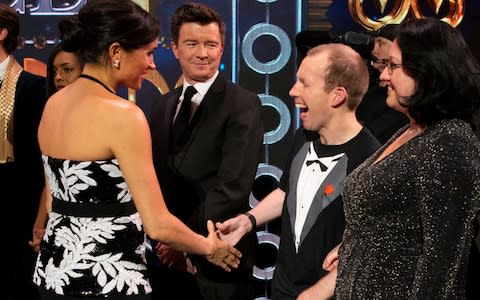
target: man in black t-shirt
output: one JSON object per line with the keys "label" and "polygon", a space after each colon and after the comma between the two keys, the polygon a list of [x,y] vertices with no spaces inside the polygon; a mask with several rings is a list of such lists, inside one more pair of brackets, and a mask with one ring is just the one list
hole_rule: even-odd
{"label": "man in black t-shirt", "polygon": [[327,298],[333,295],[333,290],[324,289],[321,279],[327,275],[329,280],[335,279],[337,269],[327,270],[322,269],[322,263],[329,251],[341,242],[345,224],[341,194],[345,177],[355,168],[381,146],[374,136],[356,120],[355,111],[368,87],[368,69],[359,54],[347,46],[339,44],[324,44],[311,49],[300,65],[297,74],[297,81],[290,91],[300,112],[303,127],[297,131],[292,151],[279,188],[270,193],[254,208],[247,213],[217,224],[223,239],[235,244],[243,234],[252,230],[256,223],[262,224],[280,216],[282,225],[280,244],[272,285],[272,299],[295,299],[299,297],[315,299]]}

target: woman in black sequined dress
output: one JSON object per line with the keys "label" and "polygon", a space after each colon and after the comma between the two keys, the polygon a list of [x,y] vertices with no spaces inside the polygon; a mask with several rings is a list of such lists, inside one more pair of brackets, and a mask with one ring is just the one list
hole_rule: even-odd
{"label": "woman in black sequined dress", "polygon": [[337,299],[465,299],[468,266],[475,229],[474,225],[480,209],[480,143],[473,130],[480,105],[480,69],[460,34],[448,24],[434,19],[410,20],[402,24],[391,49],[388,65],[381,75],[381,79],[388,82],[387,105],[407,115],[411,123],[397,132],[381,149],[348,176],[344,190],[344,205],[346,220],[346,229],[338,255],[338,272],[335,292]]}

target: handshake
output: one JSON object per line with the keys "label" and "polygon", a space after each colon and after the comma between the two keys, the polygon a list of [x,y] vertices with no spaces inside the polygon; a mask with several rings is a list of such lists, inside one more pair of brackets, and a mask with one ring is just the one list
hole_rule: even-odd
{"label": "handshake", "polygon": [[[245,214],[241,214],[236,217],[229,219],[222,223],[217,222],[215,228],[212,221],[207,221],[208,237],[212,244],[214,249],[210,255],[204,255],[209,262],[221,267],[228,272],[233,268],[237,268],[240,263],[241,253],[234,247],[244,235],[253,229],[254,223],[251,218],[255,219]],[[160,242],[155,245],[155,252],[160,261],[165,265],[176,270],[194,274],[198,271],[187,253],[176,250]]]}
{"label": "handshake", "polygon": [[[212,220],[207,222],[209,249],[211,250],[204,257],[210,262],[222,268],[226,271],[230,272],[232,268],[238,268],[242,254],[234,246],[240,239],[254,227],[253,224],[247,215],[243,214],[228,220],[222,223],[216,222],[216,230]],[[158,242],[155,247],[155,252],[160,261],[167,266],[174,269],[195,274],[197,270],[195,266],[185,252],[178,251],[163,243]],[[28,244],[33,248],[35,252],[39,251],[41,241],[45,232],[45,228],[35,228],[32,233],[32,239]]]}

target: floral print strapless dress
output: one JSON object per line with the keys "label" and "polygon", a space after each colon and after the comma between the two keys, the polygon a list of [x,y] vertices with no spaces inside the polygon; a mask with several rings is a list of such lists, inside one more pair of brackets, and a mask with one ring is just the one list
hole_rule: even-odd
{"label": "floral print strapless dress", "polygon": [[151,288],[147,278],[145,254],[145,235],[140,217],[136,210],[129,190],[116,159],[100,161],[76,161],[43,156],[43,161],[53,199],[52,206],[34,273],[33,279],[36,284],[50,293],[73,296],[142,295],[150,293]]}

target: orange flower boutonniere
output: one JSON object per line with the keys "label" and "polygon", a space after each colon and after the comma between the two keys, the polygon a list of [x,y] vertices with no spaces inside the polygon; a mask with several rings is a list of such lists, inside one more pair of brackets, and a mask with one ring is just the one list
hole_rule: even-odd
{"label": "orange flower boutonniere", "polygon": [[328,183],[327,183],[324,190],[324,194],[327,196],[328,196],[334,192],[335,190],[334,186],[332,184]]}

